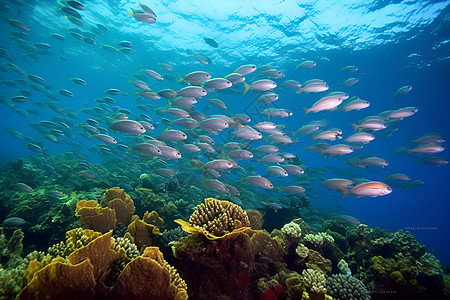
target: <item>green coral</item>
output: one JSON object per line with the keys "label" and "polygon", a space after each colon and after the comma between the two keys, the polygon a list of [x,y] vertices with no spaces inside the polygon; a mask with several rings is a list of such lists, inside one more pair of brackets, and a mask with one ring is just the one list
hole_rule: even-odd
{"label": "green coral", "polygon": [[15,230],[9,241],[7,241],[2,227],[0,227],[0,260],[1,266],[8,267],[6,268],[16,267],[22,259],[20,255],[21,255],[23,248],[22,242],[24,235],[21,229]]}
{"label": "green coral", "polygon": [[339,275],[333,275],[327,278],[326,283],[327,293],[332,296],[336,300],[370,300],[371,298],[368,290],[362,282],[356,278],[349,275],[337,274]]}
{"label": "green coral", "polygon": [[300,225],[299,225],[293,221],[291,221],[291,222],[284,225],[280,230],[290,238],[295,239],[300,239],[302,231]]}

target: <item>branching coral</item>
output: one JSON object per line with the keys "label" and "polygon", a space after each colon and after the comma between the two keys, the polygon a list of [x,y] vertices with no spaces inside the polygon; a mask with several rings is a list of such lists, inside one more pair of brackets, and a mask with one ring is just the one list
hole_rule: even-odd
{"label": "branching coral", "polygon": [[289,223],[284,225],[281,230],[284,233],[289,237],[295,239],[300,239],[302,231],[300,225],[299,225],[293,221],[292,221]]}
{"label": "branching coral", "polygon": [[244,230],[248,227],[250,227],[250,222],[245,211],[237,205],[227,201],[223,201],[212,198],[206,198],[204,204],[198,205],[190,217],[189,223],[181,220],[176,220],[174,221],[181,225],[183,229],[190,233],[201,233],[210,239],[217,239],[236,230]]}
{"label": "branching coral", "polygon": [[307,291],[310,292],[317,294],[325,294],[326,292],[326,281],[325,276],[322,272],[312,269],[305,269],[302,273],[302,282]]}
{"label": "branching coral", "polygon": [[314,247],[319,248],[325,245],[333,243],[334,241],[333,237],[332,237],[328,234],[324,232],[320,232],[316,234],[308,234],[304,236],[303,241],[311,243]]}
{"label": "branching coral", "polygon": [[66,241],[62,241],[59,243],[49,247],[48,252],[51,256],[56,257],[61,257],[65,258],[77,249],[81,248],[81,247],[85,246],[95,239],[101,235],[101,233],[90,230],[84,230],[81,228],[76,228],[67,232],[66,233]]}
{"label": "branching coral", "polygon": [[337,300],[370,300],[371,298],[369,292],[363,283],[359,280],[349,275],[337,274],[339,275],[333,275],[327,278],[326,283],[327,293]]}

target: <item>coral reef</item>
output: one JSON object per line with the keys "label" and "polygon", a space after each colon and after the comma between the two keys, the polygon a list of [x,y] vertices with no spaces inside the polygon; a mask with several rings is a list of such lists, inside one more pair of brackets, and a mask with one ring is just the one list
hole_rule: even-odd
{"label": "coral reef", "polygon": [[87,200],[82,200],[77,203],[76,214],[79,218],[80,223],[88,228],[98,232],[105,233],[114,228],[116,223],[116,215],[115,210],[107,207],[105,208],[102,207],[94,200],[85,201]]}
{"label": "coral reef", "polygon": [[[43,264],[35,260],[29,264],[26,277],[29,281],[19,294],[18,299],[54,299],[58,298],[69,299],[75,299],[79,298],[90,299],[106,298],[111,299],[124,299],[124,297],[136,299],[187,299],[186,285],[175,270],[165,261],[162,254],[157,247],[149,247],[144,250],[143,254],[131,260],[127,258],[122,247],[115,248],[111,231],[96,238],[88,244],[72,252],[66,259],[59,257],[52,259],[49,263]],[[126,265],[117,276],[114,271],[115,266]],[[130,261],[125,264],[117,264],[117,261]],[[153,278],[148,282],[147,278]]]}
{"label": "coral reef", "polygon": [[326,279],[324,273],[321,272],[313,269],[305,269],[302,273],[302,282],[307,292],[311,292],[315,294],[325,294],[326,292]]}
{"label": "coral reef", "polygon": [[336,300],[370,300],[371,298],[369,292],[363,283],[359,280],[349,275],[337,274],[327,277],[326,283],[326,287],[328,294],[332,296]]}
{"label": "coral reef", "polygon": [[130,196],[126,194],[124,190],[118,187],[114,187],[107,190],[101,202],[101,207],[109,207],[115,211],[115,215],[117,222],[127,227],[130,224],[132,216],[135,210],[134,203]]}
{"label": "coral reef", "polygon": [[183,229],[190,233],[194,233],[198,232],[203,234],[210,239],[217,239],[236,230],[244,230],[248,227],[250,227],[250,222],[245,211],[237,205],[227,201],[223,201],[212,198],[206,198],[204,203],[198,205],[192,214],[189,219],[189,223],[181,220],[175,220],[175,222],[181,225]]}
{"label": "coral reef", "polygon": [[289,223],[284,225],[280,230],[290,238],[299,240],[301,237],[301,233],[302,233],[300,225],[299,225],[293,221],[292,221]]}

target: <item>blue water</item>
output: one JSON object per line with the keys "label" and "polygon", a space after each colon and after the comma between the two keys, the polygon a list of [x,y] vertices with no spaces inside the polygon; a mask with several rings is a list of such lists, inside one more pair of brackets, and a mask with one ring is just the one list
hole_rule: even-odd
{"label": "blue water", "polygon": [[[301,82],[315,78],[324,79],[331,89],[323,93],[296,94],[290,89],[275,88],[281,99],[268,106],[290,109],[294,115],[285,119],[273,118],[274,123],[286,125],[286,132],[293,131],[310,121],[324,119],[333,127],[342,128],[345,138],[354,132],[351,125],[366,116],[374,115],[386,110],[410,106],[419,108],[418,113],[404,120],[391,137],[379,136],[361,150],[343,157],[325,158],[302,148],[313,143],[312,137],[298,135],[299,142],[282,148],[283,152],[296,152],[308,168],[328,166],[352,170],[347,177],[382,181],[384,176],[401,172],[425,182],[422,186],[408,189],[396,188],[390,195],[374,198],[357,198],[351,195],[341,200],[339,193],[320,187],[322,177],[338,177],[332,171],[318,176],[318,180],[311,184],[317,190],[309,196],[313,207],[354,216],[366,224],[391,230],[408,230],[445,264],[450,264],[449,240],[450,230],[448,215],[450,208],[449,166],[418,165],[416,158],[424,158],[428,155],[391,154],[394,149],[413,146],[408,141],[427,133],[437,132],[449,139],[450,133],[448,98],[450,59],[450,1],[348,1],[344,4],[337,4],[333,1],[279,1],[259,1],[245,4],[241,1],[155,1],[150,4],[157,15],[156,24],[146,24],[127,16],[128,10],[137,7],[136,1],[90,1],[85,3],[86,9],[82,11],[84,28],[73,24],[58,10],[55,1],[30,1],[21,7],[6,1],[9,11],[0,11],[4,18],[20,20],[30,28],[25,40],[31,43],[43,42],[51,45],[51,54],[34,59],[25,55],[26,51],[8,38],[11,31],[21,31],[2,20],[0,24],[1,44],[10,55],[1,58],[1,64],[10,61],[26,71],[44,78],[53,94],[59,89],[68,89],[76,95],[71,98],[61,97],[59,104],[78,113],[75,124],[80,124],[92,116],[79,112],[82,108],[98,106],[94,99],[104,97],[106,89],[117,88],[129,96],[115,96],[117,106],[131,110],[133,120],[141,111],[135,107],[134,86],[128,81],[142,68],[153,69],[161,74],[182,75],[198,70],[208,71],[213,77],[224,77],[243,64],[271,65],[285,74],[285,78],[275,80],[279,85],[290,78]],[[14,128],[31,138],[43,142],[50,153],[60,153],[71,150],[71,146],[53,144],[27,125],[59,115],[49,109],[42,109],[43,115],[22,117],[9,107],[1,105],[1,128]],[[194,107],[206,114],[226,114],[247,113],[252,119],[250,126],[268,118],[259,114],[254,105],[255,92],[242,95],[217,93],[212,90],[206,98],[218,97],[228,105],[226,112],[210,107],[204,98]],[[360,111],[342,112],[333,111],[304,115],[303,107],[309,107],[328,92],[340,90],[369,101],[371,106]],[[1,130],[0,163],[37,154],[27,148],[22,141]],[[368,154],[384,158],[391,164],[385,168],[372,167],[364,171],[345,164],[344,159]],[[87,32],[98,22],[110,29],[102,35],[94,35],[95,46],[74,38],[67,31],[74,27]],[[30,90],[34,102],[50,101],[44,94],[21,85],[15,88],[0,85],[3,100],[18,95],[17,88]],[[132,41],[133,53],[108,52],[99,45],[116,45],[121,40]],[[183,85],[166,79],[162,83],[149,78],[148,84],[156,91],[166,88],[181,89]],[[403,85],[413,85],[412,92],[393,100],[392,95]],[[1,80],[15,80],[24,76],[9,70],[0,72]],[[76,133],[77,141],[84,149],[102,142],[83,138]],[[311,69],[294,69],[303,60],[314,60],[318,65]],[[350,77],[359,77],[359,82],[351,87],[341,88],[342,81]],[[203,66],[188,50],[195,54],[207,55],[213,62]],[[156,107],[166,107],[167,99],[152,101],[146,100],[138,104],[150,104]],[[343,73],[338,70],[347,65],[356,65],[360,69],[354,73]],[[216,50],[204,42],[204,36],[215,39],[219,45]],[[38,108],[30,102],[15,104],[18,109]],[[78,86],[71,79],[78,76],[87,82],[87,86]],[[174,71],[164,71],[157,62],[172,64]],[[86,151],[93,162],[102,162],[101,156]],[[51,33],[58,33],[67,37],[63,42],[50,37]],[[260,78],[257,73],[246,75],[248,84]],[[222,144],[225,134],[213,137],[218,144]],[[145,112],[157,121],[162,117],[150,112]],[[258,163],[253,160],[241,164],[246,166]],[[257,171],[264,175],[264,168],[258,164]],[[436,155],[448,158],[447,150]],[[109,133],[120,140],[122,133]],[[187,163],[182,159],[172,165]],[[152,134],[157,135],[161,130],[161,126]]]}

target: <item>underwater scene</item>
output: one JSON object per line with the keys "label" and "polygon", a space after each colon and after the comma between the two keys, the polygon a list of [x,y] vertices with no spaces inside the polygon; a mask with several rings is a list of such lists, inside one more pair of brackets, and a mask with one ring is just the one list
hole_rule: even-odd
{"label": "underwater scene", "polygon": [[450,178],[446,140],[450,135],[448,93],[450,85],[450,1],[350,0],[262,1],[111,0],[0,0],[0,172],[0,299],[194,299],[247,300],[324,299],[348,300],[387,299],[450,299]]}

